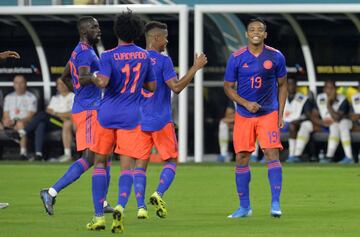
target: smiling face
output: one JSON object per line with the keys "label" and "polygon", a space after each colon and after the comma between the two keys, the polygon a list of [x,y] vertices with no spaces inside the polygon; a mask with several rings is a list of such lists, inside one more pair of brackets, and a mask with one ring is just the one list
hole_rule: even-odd
{"label": "smiling face", "polygon": [[246,36],[248,39],[249,44],[251,44],[255,46],[258,46],[264,43],[265,38],[266,40],[267,35],[266,28],[264,24],[262,22],[258,21],[254,21],[250,23],[247,28]]}

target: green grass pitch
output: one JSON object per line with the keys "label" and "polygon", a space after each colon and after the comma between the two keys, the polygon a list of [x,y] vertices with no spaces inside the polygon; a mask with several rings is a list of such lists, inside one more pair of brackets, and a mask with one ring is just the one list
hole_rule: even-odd
{"label": "green grass pitch", "polygon": [[[163,236],[170,237],[181,237],[258,236],[291,236],[318,236],[335,237],[360,236],[360,169],[359,165],[345,166],[330,165],[326,166],[312,165],[284,165],[283,179],[282,206],[283,216],[279,219],[270,219],[270,192],[267,177],[267,169],[265,165],[252,165],[251,202],[254,216],[243,219],[229,219],[225,217],[238,207],[238,199],[235,189],[234,164],[179,164],[174,184],[164,197],[168,205],[169,216],[165,219],[160,219],[156,216],[153,208],[149,205],[150,220],[140,220],[136,218],[136,202],[132,192],[125,214],[125,232],[122,236],[131,237]],[[117,236],[110,231],[112,219],[110,214],[106,215],[106,230],[99,232],[86,231],[85,225],[92,218],[91,172],[87,172],[81,178],[58,195],[54,216],[46,216],[39,195],[40,188],[51,186],[67,169],[69,164],[16,163],[0,162],[0,202],[10,202],[10,207],[0,210],[0,237],[33,237]],[[112,176],[108,199],[113,206],[117,202],[119,162],[113,161]],[[148,172],[147,197],[149,197],[156,187],[161,165],[150,165]]]}

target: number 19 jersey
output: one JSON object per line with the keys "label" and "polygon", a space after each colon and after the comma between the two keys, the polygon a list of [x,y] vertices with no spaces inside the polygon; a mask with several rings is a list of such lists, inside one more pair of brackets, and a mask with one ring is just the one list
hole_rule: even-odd
{"label": "number 19 jersey", "polygon": [[245,117],[256,117],[268,114],[274,111],[278,110],[279,105],[278,100],[278,87],[277,78],[285,77],[287,73],[286,69],[285,58],[281,52],[271,47],[265,45],[262,52],[257,56],[252,54],[247,47],[242,48],[231,55],[227,63],[225,75],[225,81],[232,82],[237,82],[237,92],[239,96],[251,102],[256,102],[262,106],[256,113],[249,112],[244,106],[237,104],[237,113]]}
{"label": "number 19 jersey", "polygon": [[144,82],[151,82],[156,80],[154,74],[148,53],[147,51],[133,44],[122,44],[115,48],[104,52],[100,58],[100,70],[98,75],[109,78],[109,83],[105,90],[104,97],[101,101],[98,111],[98,119],[101,125],[106,128],[124,129],[128,130],[136,128],[140,123],[140,115],[141,89]]}

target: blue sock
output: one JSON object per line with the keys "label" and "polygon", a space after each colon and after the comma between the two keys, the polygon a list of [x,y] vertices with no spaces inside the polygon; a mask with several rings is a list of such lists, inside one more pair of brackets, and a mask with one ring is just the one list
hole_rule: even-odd
{"label": "blue sock", "polygon": [[107,181],[106,192],[106,196],[107,196],[110,183],[111,177],[111,173],[110,173],[112,161],[110,159],[108,162],[107,160],[106,169],[106,175]]}
{"label": "blue sock", "polygon": [[239,196],[240,206],[244,208],[248,208],[250,207],[249,190],[249,184],[251,180],[251,175],[250,168],[247,164],[246,166],[236,166],[235,175],[236,173],[236,183],[238,195]]}
{"label": "blue sock", "polygon": [[127,204],[132,187],[133,183],[133,174],[132,170],[122,170],[119,178],[119,182],[118,184],[119,188],[118,205],[121,205],[124,209],[126,205]]}
{"label": "blue sock", "polygon": [[105,199],[106,193],[105,194],[107,184],[106,173],[106,171],[104,167],[94,167],[92,175],[92,191],[93,201],[95,212],[95,216],[103,216],[104,212],[103,211],[103,203]]}
{"label": "blue sock", "polygon": [[53,188],[58,192],[59,192],[70,184],[77,180],[84,172],[88,170],[89,166],[89,164],[87,160],[82,158],[80,158],[71,165],[67,171],[52,187]]}
{"label": "blue sock", "polygon": [[164,164],[163,169],[160,176],[160,180],[157,189],[158,194],[162,197],[166,191],[170,186],[174,179],[176,171],[176,163],[168,162]]}
{"label": "blue sock", "polygon": [[272,161],[268,162],[267,167],[268,165],[268,177],[270,185],[272,197],[272,202],[279,202],[280,200],[280,195],[282,187],[282,168],[281,164],[279,160],[274,160],[276,161]]}
{"label": "blue sock", "polygon": [[134,173],[134,190],[136,197],[138,208],[146,208],[146,205],[144,201],[145,197],[146,183],[146,170],[143,168],[135,168]]}

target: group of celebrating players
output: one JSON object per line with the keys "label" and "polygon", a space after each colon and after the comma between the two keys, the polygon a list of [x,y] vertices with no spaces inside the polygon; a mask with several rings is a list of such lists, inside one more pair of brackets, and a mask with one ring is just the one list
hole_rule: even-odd
{"label": "group of celebrating players", "polygon": [[[82,17],[78,22],[80,41],[73,51],[62,76],[64,80],[71,76],[75,94],[72,116],[76,127],[76,136],[77,150],[82,152],[82,157],[73,163],[64,175],[50,188],[41,190],[40,195],[47,213],[53,215],[56,196],[60,191],[80,177],[89,167],[93,166],[92,179],[92,193],[95,216],[87,225],[88,230],[105,230],[105,212],[112,212],[113,220],[111,228],[112,233],[124,233],[124,211],[133,186],[138,207],[138,219],[149,218],[145,202],[146,172],[151,149],[155,145],[164,163],[157,189],[150,197],[150,202],[156,209],[156,214],[161,218],[167,217],[167,211],[163,196],[173,182],[176,170],[178,152],[175,132],[171,116],[171,91],[178,94],[189,84],[196,72],[205,66],[208,61],[204,53],[195,55],[193,67],[178,81],[171,58],[162,54],[167,44],[167,25],[156,21],[149,22],[145,25],[141,18],[129,10],[117,16],[114,25],[114,32],[118,39],[118,46],[102,53],[99,59],[93,48],[102,36],[98,21],[91,16]],[[268,165],[268,174],[272,197],[270,214],[274,217],[280,217],[282,213],[280,207],[280,196],[282,185],[282,168],[279,159],[279,149],[282,149],[279,137],[279,129],[284,126],[283,114],[287,93],[287,84],[285,59],[281,52],[264,44],[267,35],[265,22],[258,18],[248,22],[246,35],[249,41],[248,46],[241,49],[230,56],[226,69],[224,87],[226,95],[237,104],[237,110],[234,129],[234,147],[237,154],[235,174],[240,206],[229,218],[247,217],[252,214],[249,197],[250,170],[249,160],[257,139],[264,152]],[[113,210],[106,201],[110,178],[110,164],[109,155],[114,152],[120,155],[121,172],[119,178],[118,202]],[[133,43],[145,33],[146,40],[146,50]]]}

